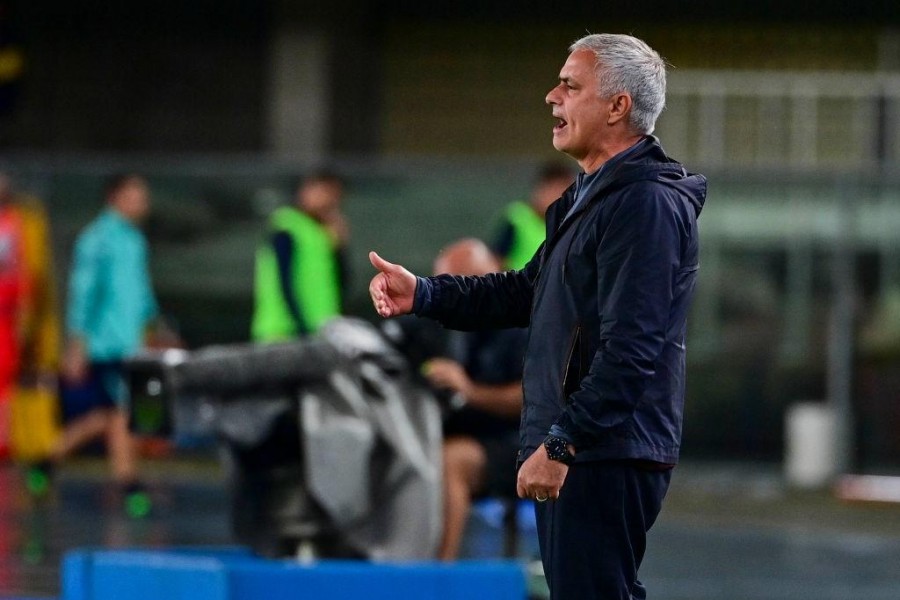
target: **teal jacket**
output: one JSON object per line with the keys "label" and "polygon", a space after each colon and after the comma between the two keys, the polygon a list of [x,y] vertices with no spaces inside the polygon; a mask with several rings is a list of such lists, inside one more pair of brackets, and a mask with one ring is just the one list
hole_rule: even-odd
{"label": "teal jacket", "polygon": [[76,241],[68,291],[67,316],[67,330],[69,335],[79,337],[85,341],[89,358],[92,362],[119,360],[134,354],[143,344],[145,329],[150,321],[158,315],[158,306],[152,288],[149,271],[147,243],[141,231],[113,209],[106,209],[80,233]]}

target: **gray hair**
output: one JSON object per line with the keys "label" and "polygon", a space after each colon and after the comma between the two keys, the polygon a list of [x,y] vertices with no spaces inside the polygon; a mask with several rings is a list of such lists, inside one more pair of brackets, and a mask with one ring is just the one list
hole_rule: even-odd
{"label": "gray hair", "polygon": [[569,53],[581,50],[591,51],[595,55],[600,96],[605,97],[624,92],[630,95],[633,103],[630,119],[631,126],[640,133],[649,134],[653,132],[656,121],[665,106],[666,78],[666,64],[659,54],[641,40],[632,36],[615,34],[590,34],[576,41],[569,48]]}

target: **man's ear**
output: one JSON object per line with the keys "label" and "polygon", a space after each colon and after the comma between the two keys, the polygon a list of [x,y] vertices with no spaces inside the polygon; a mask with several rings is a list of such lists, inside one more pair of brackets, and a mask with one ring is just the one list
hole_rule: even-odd
{"label": "man's ear", "polygon": [[607,124],[611,126],[623,120],[627,120],[632,108],[633,103],[629,93],[622,92],[614,95],[610,100],[610,111],[608,117]]}

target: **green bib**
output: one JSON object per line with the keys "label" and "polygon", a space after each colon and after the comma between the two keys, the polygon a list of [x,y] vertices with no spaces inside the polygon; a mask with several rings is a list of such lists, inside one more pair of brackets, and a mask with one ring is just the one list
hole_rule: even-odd
{"label": "green bib", "polygon": [[[301,211],[291,207],[281,207],[273,213],[270,220],[271,232],[283,231],[290,235],[295,250],[290,268],[296,303],[308,329],[314,333],[327,321],[341,313],[341,297],[338,265],[330,236],[323,226]],[[291,312],[280,282],[276,253],[268,241],[261,245],[256,254],[255,293],[255,303],[252,324],[252,338],[256,341],[274,341],[294,338],[302,332]]]}
{"label": "green bib", "polygon": [[531,259],[545,238],[545,222],[528,204],[521,202],[514,202],[507,208],[507,217],[514,230],[513,241],[505,262],[505,268],[512,269],[522,269]]}

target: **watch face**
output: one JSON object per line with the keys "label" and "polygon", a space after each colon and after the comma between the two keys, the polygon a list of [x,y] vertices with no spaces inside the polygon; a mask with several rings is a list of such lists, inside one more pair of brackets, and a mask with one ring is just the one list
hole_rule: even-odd
{"label": "watch face", "polygon": [[575,459],[568,450],[568,445],[566,441],[560,438],[554,437],[548,437],[544,443],[549,459],[557,461],[565,464],[569,464]]}

